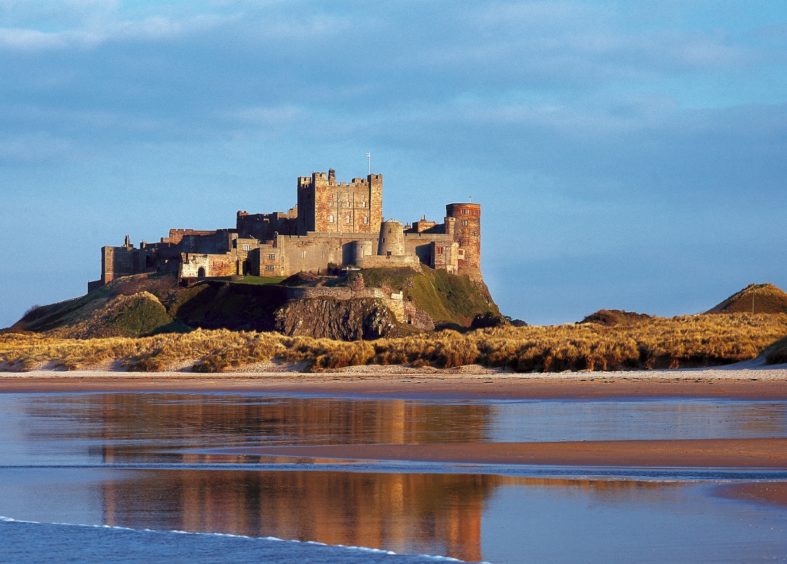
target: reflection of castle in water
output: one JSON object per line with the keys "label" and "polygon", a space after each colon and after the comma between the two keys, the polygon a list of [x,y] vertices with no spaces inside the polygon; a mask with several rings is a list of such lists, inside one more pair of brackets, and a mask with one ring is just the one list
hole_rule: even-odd
{"label": "reflection of castle in water", "polygon": [[[136,472],[130,479],[103,482],[101,493],[105,523],[124,526],[218,532],[320,541],[326,543],[388,548],[396,551],[446,554],[467,560],[481,560],[481,519],[485,501],[496,479],[489,476],[315,472],[280,472],[174,470]],[[37,415],[78,418],[78,424],[62,426],[69,437],[101,442],[100,453],[103,463],[165,462],[182,463],[241,462],[245,459],[177,451],[181,449],[290,444],[484,442],[493,410],[489,405],[430,404],[401,400],[278,399],[233,396],[166,394],[101,394],[69,398],[70,407],[60,404],[50,414],[39,408]]]}
{"label": "reflection of castle in water", "polygon": [[107,482],[101,487],[106,524],[168,530],[224,532],[252,536],[272,536],[288,539],[313,540],[326,543],[384,548],[400,552],[424,552],[447,555],[474,562],[481,559],[481,522],[485,500],[497,480],[495,476],[438,474],[366,474],[347,472],[272,472],[175,470],[140,472],[133,480]]}
{"label": "reflection of castle in water", "polygon": [[[171,469],[126,472],[99,485],[105,524],[154,529],[216,532],[317,541],[326,543],[386,548],[399,552],[443,554],[470,561],[482,560],[483,516],[492,496],[507,496],[510,487],[559,488],[567,495],[590,495],[606,500],[663,496],[664,484],[628,481],[534,479],[487,475]],[[55,420],[59,440],[101,445],[96,452],[105,463],[166,462],[174,465],[219,462],[244,462],[244,458],[205,454],[185,449],[289,444],[486,442],[496,408],[488,404],[429,404],[400,400],[281,399],[247,396],[167,394],[92,394],[37,399],[25,409],[32,419],[27,434],[39,432],[34,422],[41,417],[50,438]],[[538,507],[520,509],[536,518]]]}
{"label": "reflection of castle in water", "polygon": [[[205,448],[285,444],[419,443],[444,442],[474,442],[487,440],[494,408],[484,404],[428,404],[404,400],[346,400],[311,398],[291,399],[254,398],[231,396],[188,396],[173,394],[136,394],[108,395],[84,397],[91,404],[86,416],[98,423],[83,430],[105,440],[103,454],[104,462],[151,461],[157,458],[162,441],[175,448],[198,446]],[[159,444],[150,451],[136,447],[130,449],[116,441],[144,437],[154,438]]]}

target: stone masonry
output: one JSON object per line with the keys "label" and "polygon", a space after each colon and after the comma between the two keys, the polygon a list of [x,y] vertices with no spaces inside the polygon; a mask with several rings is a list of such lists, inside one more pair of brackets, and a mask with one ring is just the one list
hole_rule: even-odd
{"label": "stone masonry", "polygon": [[122,246],[102,247],[101,278],[88,284],[89,290],[102,286],[121,276],[150,272],[171,272],[186,280],[244,275],[280,277],[302,272],[326,273],[332,269],[386,267],[434,268],[481,280],[480,262],[481,242],[481,208],[477,203],[452,203],[447,205],[443,224],[423,218],[407,226],[392,220],[384,221],[382,212],[383,174],[372,174],[346,182],[337,182],[333,169],[297,179],[297,205],[287,212],[249,214],[245,211],[237,211],[235,228],[211,230],[173,229],[157,243],[142,243],[136,248],[127,236]]}

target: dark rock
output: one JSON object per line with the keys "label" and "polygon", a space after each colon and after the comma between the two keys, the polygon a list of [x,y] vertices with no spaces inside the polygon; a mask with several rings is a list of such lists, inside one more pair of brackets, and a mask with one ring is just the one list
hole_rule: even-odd
{"label": "dark rock", "polygon": [[595,323],[607,326],[611,326],[623,324],[632,324],[651,319],[651,315],[621,310],[609,310],[603,309],[586,316],[580,323]]}
{"label": "dark rock", "polygon": [[316,338],[327,338],[340,340],[375,339],[386,336],[394,331],[398,325],[393,314],[380,300],[363,298],[347,300],[340,300],[328,298],[311,298],[290,301],[275,312],[275,329],[287,335],[296,336],[310,336]]}
{"label": "dark rock", "polygon": [[476,329],[496,327],[502,326],[508,324],[508,320],[504,316],[490,312],[484,312],[486,313],[479,314],[474,317],[471,324],[471,329]]}

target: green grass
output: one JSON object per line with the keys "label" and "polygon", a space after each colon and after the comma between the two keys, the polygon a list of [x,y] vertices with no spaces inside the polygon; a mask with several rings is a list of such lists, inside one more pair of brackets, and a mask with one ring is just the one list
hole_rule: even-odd
{"label": "green grass", "polygon": [[99,330],[96,332],[101,336],[125,336],[132,337],[145,335],[158,331],[163,327],[170,325],[173,321],[162,304],[154,297],[148,295],[149,297],[137,294],[124,300],[120,306],[112,309],[105,318],[101,321]]}
{"label": "green grass", "polygon": [[74,323],[86,317],[86,312],[92,311],[100,307],[110,298],[110,290],[105,286],[88,293],[84,296],[48,305],[35,307],[28,311],[18,323],[20,330],[44,331],[56,328],[69,323]]}
{"label": "green grass", "polygon": [[225,278],[219,279],[234,284],[259,285],[272,285],[279,284],[287,278],[285,277],[274,277],[252,276],[235,276],[224,279]]}
{"label": "green grass", "polygon": [[453,323],[467,327],[476,315],[490,312],[499,316],[499,311],[484,285],[471,281],[469,277],[450,274],[443,270],[424,268],[419,272],[406,268],[376,268],[362,270],[365,287],[387,287],[393,290],[402,291],[406,299],[410,300],[420,309],[429,314],[436,323]]}

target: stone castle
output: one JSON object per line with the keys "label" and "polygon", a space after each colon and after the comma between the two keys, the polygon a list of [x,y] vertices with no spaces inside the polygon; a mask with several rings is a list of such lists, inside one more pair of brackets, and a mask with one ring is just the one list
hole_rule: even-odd
{"label": "stone castle", "polygon": [[274,277],[284,277],[303,271],[321,274],[339,268],[409,267],[419,269],[423,265],[480,280],[480,205],[473,203],[453,203],[447,205],[443,224],[423,219],[408,225],[382,219],[383,174],[372,174],[346,182],[337,182],[332,169],[327,172],[315,172],[309,177],[299,177],[297,181],[297,205],[285,213],[279,212],[251,214],[244,211],[237,211],[235,228],[211,230],[173,229],[157,243],[142,243],[136,248],[127,235],[123,246],[104,246],[101,252],[101,279],[89,283],[88,290],[102,286],[121,276],[151,272],[176,273],[181,280],[248,275]]}

